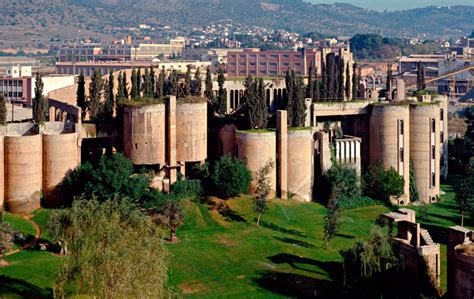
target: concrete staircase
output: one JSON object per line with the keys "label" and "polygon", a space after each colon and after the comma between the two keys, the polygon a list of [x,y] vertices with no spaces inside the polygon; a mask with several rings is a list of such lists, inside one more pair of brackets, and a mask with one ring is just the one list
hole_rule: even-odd
{"label": "concrete staircase", "polygon": [[421,227],[420,231],[420,235],[422,239],[426,245],[431,245],[435,244],[430,235],[428,231],[429,230],[423,229]]}

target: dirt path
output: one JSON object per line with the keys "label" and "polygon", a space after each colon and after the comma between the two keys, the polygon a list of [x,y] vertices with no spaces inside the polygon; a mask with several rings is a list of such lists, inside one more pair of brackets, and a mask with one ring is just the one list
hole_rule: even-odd
{"label": "dirt path", "polygon": [[36,231],[34,238],[29,242],[18,249],[16,249],[5,254],[3,255],[6,256],[10,256],[14,254],[18,253],[25,249],[29,247],[33,244],[42,236],[42,232],[41,228],[37,223],[32,220],[33,216],[34,215],[27,215],[23,216],[23,218],[31,223],[34,227]]}

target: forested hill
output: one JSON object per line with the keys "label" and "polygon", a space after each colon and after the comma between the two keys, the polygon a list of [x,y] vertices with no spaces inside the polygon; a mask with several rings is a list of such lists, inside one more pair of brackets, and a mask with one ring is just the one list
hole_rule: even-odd
{"label": "forested hill", "polygon": [[352,36],[357,33],[373,32],[393,36],[413,36],[425,34],[430,37],[444,35],[453,37],[470,33],[474,28],[474,6],[431,7],[391,12],[379,12],[356,7],[350,4],[316,5],[299,0],[12,0],[0,2],[0,29],[10,26],[29,28],[31,34],[45,35],[50,34],[60,34],[61,30],[49,30],[49,27],[76,28],[108,35],[117,35],[117,27],[136,26],[141,23],[165,25],[184,30],[190,30],[195,25],[206,25],[211,22],[229,20],[243,24],[263,26],[269,28],[285,29],[298,32],[319,32],[324,34]]}

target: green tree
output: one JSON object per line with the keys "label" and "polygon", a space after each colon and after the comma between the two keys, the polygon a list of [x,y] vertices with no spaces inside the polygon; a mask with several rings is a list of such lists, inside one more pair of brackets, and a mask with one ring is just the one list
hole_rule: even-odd
{"label": "green tree", "polygon": [[227,111],[227,92],[225,88],[224,89],[225,79],[224,72],[223,70],[219,70],[217,81],[218,83],[218,91],[217,102],[218,110],[219,114],[224,115]]}
{"label": "green tree", "polygon": [[290,70],[287,74],[286,82],[288,82],[287,89],[287,105],[286,109],[288,113],[288,122],[291,127],[304,127],[306,118],[306,111],[304,93],[304,86],[302,78],[296,76],[294,71]]}
{"label": "green tree", "polygon": [[349,61],[345,67],[346,72],[345,73],[345,96],[349,101],[352,97],[351,90],[351,85],[350,70]]}
{"label": "green tree", "polygon": [[46,115],[48,108],[48,104],[47,100],[43,95],[44,84],[41,75],[38,73],[36,73],[35,80],[35,87],[34,91],[35,95],[33,99],[33,118],[35,122],[35,123],[40,124],[44,123],[46,120]]}
{"label": "green tree", "polygon": [[192,94],[195,96],[201,97],[202,95],[202,80],[199,66],[196,70],[195,75],[195,86],[194,86]]}
{"label": "green tree", "polygon": [[365,185],[364,191],[365,195],[370,197],[388,202],[391,195],[395,196],[399,196],[403,194],[404,190],[404,180],[398,173],[395,169],[391,168],[386,170],[381,162],[370,165],[364,177],[364,181]]}
{"label": "green tree", "polygon": [[324,233],[324,241],[326,242],[326,246],[328,246],[330,241],[336,236],[339,228],[341,224],[341,210],[339,206],[338,200],[339,192],[335,192],[331,197],[328,203],[326,216],[324,218],[324,225],[323,229]]}
{"label": "green tree", "polygon": [[456,195],[455,198],[456,204],[460,213],[461,221],[461,226],[464,226],[465,215],[470,212],[474,212],[474,166],[472,163],[467,175],[462,178],[455,186]]}
{"label": "green tree", "polygon": [[151,219],[134,206],[123,200],[109,200],[102,202],[91,200],[76,200],[70,209],[65,210],[64,215],[51,219],[50,227],[59,226],[65,233],[51,231],[68,244],[68,255],[60,269],[54,289],[55,295],[61,298],[80,296],[103,298],[161,298],[169,296],[167,283],[168,277],[168,253],[163,244],[160,229],[153,223]]}
{"label": "green tree", "polygon": [[81,117],[84,118],[85,113],[87,109],[87,102],[85,94],[85,79],[82,70],[78,78],[78,86],[76,96],[77,96],[76,101],[77,106],[81,108],[82,109],[82,113]]}
{"label": "green tree", "polygon": [[167,95],[177,96],[178,94],[178,75],[176,70],[173,70],[170,74],[168,79],[167,86]]}
{"label": "green tree", "polygon": [[103,108],[104,114],[104,119],[107,120],[112,120],[115,114],[115,110],[116,104],[114,93],[114,76],[112,72],[110,72],[109,77],[107,81],[107,84],[105,84],[105,90],[106,90],[104,98],[105,98],[104,109]]}
{"label": "green tree", "polygon": [[409,190],[410,194],[410,200],[411,202],[415,202],[419,200],[419,194],[416,185],[416,181],[415,172],[414,168],[413,161],[410,160],[410,170],[409,168],[410,182]]}
{"label": "green tree", "polygon": [[387,66],[387,71],[386,86],[386,90],[387,94],[386,98],[390,100],[391,98],[392,100],[391,94],[393,77],[392,70],[392,65],[390,62]]}
{"label": "green tree", "polygon": [[176,235],[177,228],[183,223],[184,219],[184,215],[182,211],[182,203],[181,199],[171,194],[166,195],[162,194],[161,196],[157,197],[157,199],[146,203],[145,207],[151,214],[155,221],[170,231],[170,236],[169,241],[174,242],[177,240]]}
{"label": "green tree", "polygon": [[359,97],[359,79],[360,81],[358,74],[358,67],[357,63],[354,63],[353,66],[352,85],[352,98],[355,99]]}
{"label": "green tree", "polygon": [[143,95],[148,98],[154,97],[153,96],[153,81],[150,73],[147,67],[145,70],[143,77]]}
{"label": "green tree", "polygon": [[189,65],[188,64],[187,69],[185,76],[184,89],[183,93],[185,97],[190,96],[191,94],[191,85],[192,81],[191,74],[191,66]]}
{"label": "green tree", "polygon": [[137,76],[137,72],[133,67],[131,75],[131,87],[130,96],[132,100],[137,100],[139,97],[139,90]]}
{"label": "green tree", "polygon": [[360,184],[356,171],[353,169],[348,168],[338,163],[333,163],[332,167],[324,173],[323,178],[323,185],[325,185],[327,189],[327,198],[341,200],[354,197],[357,197],[361,195]]}
{"label": "green tree", "polygon": [[256,182],[257,180],[255,195],[253,199],[254,206],[253,208],[256,213],[258,215],[256,224],[258,228],[261,218],[261,216],[266,213],[268,209],[268,205],[267,201],[269,196],[271,192],[271,181],[269,175],[273,169],[275,165],[274,161],[267,161],[264,167],[260,168],[256,174]]}
{"label": "green tree", "polygon": [[129,96],[128,89],[128,85],[126,72],[124,70],[122,78],[122,82],[123,92],[124,100],[127,100]]}
{"label": "green tree", "polygon": [[343,258],[343,268],[344,284],[351,292],[355,297],[376,298],[389,297],[396,294],[396,288],[399,287],[399,275],[402,270],[403,260],[401,256],[396,252],[394,244],[386,229],[374,225],[366,241],[357,241],[354,246],[346,250],[341,250],[340,253]]}
{"label": "green tree", "polygon": [[165,94],[166,88],[165,89],[166,79],[166,74],[164,66],[163,66],[159,74],[157,85],[156,94],[156,96],[154,97],[159,98],[163,97],[167,94]]}
{"label": "green tree", "polygon": [[309,98],[314,99],[314,88],[315,90],[314,83],[314,73],[313,66],[314,62],[311,62],[309,66],[308,73],[308,84],[306,90],[306,98]]}
{"label": "green tree", "polygon": [[225,198],[235,197],[241,194],[247,193],[252,177],[251,172],[247,168],[244,162],[232,157],[224,156],[214,163],[210,179],[218,194]]}
{"label": "green tree", "polygon": [[425,90],[426,86],[425,79],[425,73],[424,68],[421,64],[420,60],[417,64],[417,91],[421,91]]}
{"label": "green tree", "polygon": [[344,98],[345,89],[344,86],[344,73],[345,63],[343,58],[341,57],[339,57],[339,63],[337,69],[338,78],[337,83],[338,100],[343,100]]}
{"label": "green tree", "polygon": [[214,101],[214,97],[212,79],[212,75],[210,67],[208,67],[206,71],[205,84],[205,97],[206,97],[212,102]]}
{"label": "green tree", "polygon": [[116,98],[117,102],[123,102],[125,98],[124,91],[123,81],[122,76],[123,76],[121,71],[117,79],[118,83],[117,90]]}
{"label": "green tree", "polygon": [[91,116],[90,114],[91,119],[96,119],[100,116],[101,106],[101,100],[104,84],[100,71],[96,70],[95,70],[91,78],[91,82],[89,88],[89,109]]}
{"label": "green tree", "polygon": [[3,257],[6,250],[12,247],[14,238],[14,230],[10,223],[4,222],[2,218],[3,218],[3,214],[0,219],[0,261],[1,263],[3,261]]}
{"label": "green tree", "polygon": [[3,93],[0,92],[0,125],[4,125],[6,124],[7,114],[7,110],[5,100]]}
{"label": "green tree", "polygon": [[155,96],[156,90],[156,76],[155,71],[152,65],[150,68],[150,75],[149,73],[150,79],[150,89],[148,95],[150,98]]}

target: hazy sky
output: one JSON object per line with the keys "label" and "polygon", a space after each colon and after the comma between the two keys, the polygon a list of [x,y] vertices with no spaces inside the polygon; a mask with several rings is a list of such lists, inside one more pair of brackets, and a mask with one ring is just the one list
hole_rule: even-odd
{"label": "hazy sky", "polygon": [[419,7],[423,7],[431,5],[440,6],[465,5],[474,5],[474,0],[306,0],[315,3],[326,3],[343,2],[350,3],[357,6],[368,8],[376,10],[400,10]]}

